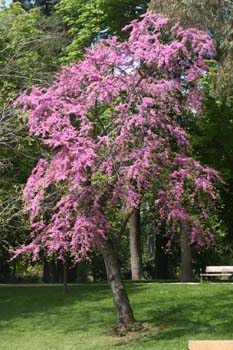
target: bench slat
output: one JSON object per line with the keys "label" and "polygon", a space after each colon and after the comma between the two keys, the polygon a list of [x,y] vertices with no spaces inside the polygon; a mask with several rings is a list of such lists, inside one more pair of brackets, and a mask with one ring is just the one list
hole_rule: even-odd
{"label": "bench slat", "polygon": [[232,276],[232,273],[202,273],[199,275],[204,276]]}
{"label": "bench slat", "polygon": [[233,350],[233,340],[228,340],[222,341],[218,340],[214,341],[191,341],[191,339],[188,343],[188,349],[191,350]]}
{"label": "bench slat", "polygon": [[206,268],[206,272],[211,272],[216,273],[214,272],[224,273],[224,272],[226,273],[233,272],[233,266],[207,266]]}

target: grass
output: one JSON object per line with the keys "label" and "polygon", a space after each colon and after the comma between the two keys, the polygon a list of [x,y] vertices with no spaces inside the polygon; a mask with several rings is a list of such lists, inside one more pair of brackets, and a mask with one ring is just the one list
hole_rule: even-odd
{"label": "grass", "polygon": [[210,284],[196,285],[162,284],[157,283],[149,284],[128,284],[127,287],[132,306],[137,319],[150,325],[150,331],[146,334],[135,337],[118,337],[114,334],[113,329],[115,318],[114,310],[110,291],[107,285],[94,284],[75,286],[70,287],[68,294],[64,294],[62,287],[40,287],[0,288],[0,350],[151,350],[186,350],[188,339],[233,339],[233,284]]}

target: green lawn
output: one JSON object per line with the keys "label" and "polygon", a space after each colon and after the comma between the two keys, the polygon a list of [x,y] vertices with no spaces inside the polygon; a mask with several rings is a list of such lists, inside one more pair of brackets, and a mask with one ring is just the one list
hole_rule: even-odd
{"label": "green lawn", "polygon": [[115,316],[110,291],[107,285],[90,284],[70,287],[67,295],[64,294],[62,287],[42,287],[0,288],[0,350],[151,350],[185,350],[188,339],[233,339],[233,285],[225,284],[184,285],[174,284],[143,284],[128,284],[127,288],[134,311],[137,319],[150,325],[151,329],[147,335],[142,335],[135,339],[131,337],[117,337],[113,331]]}

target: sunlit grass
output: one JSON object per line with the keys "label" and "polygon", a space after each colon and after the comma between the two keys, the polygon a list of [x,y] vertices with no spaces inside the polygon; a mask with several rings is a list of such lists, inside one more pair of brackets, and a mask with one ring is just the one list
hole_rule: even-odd
{"label": "sunlit grass", "polygon": [[233,285],[221,284],[186,285],[153,283],[155,284],[128,284],[128,290],[131,302],[137,319],[148,324],[151,328],[147,335],[138,335],[135,339],[131,337],[117,337],[113,332],[115,317],[111,294],[107,285],[90,284],[70,287],[68,294],[64,294],[62,287],[42,287],[0,288],[0,350],[116,350],[186,350],[188,339],[233,339]]}

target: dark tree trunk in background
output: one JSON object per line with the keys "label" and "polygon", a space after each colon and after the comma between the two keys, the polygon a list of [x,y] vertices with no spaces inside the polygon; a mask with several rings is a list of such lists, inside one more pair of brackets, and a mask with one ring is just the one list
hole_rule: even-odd
{"label": "dark tree trunk in background", "polygon": [[53,261],[46,261],[44,262],[43,271],[43,275],[42,279],[44,283],[55,283],[56,281],[56,265],[55,261],[51,260]]}
{"label": "dark tree trunk in background", "polygon": [[43,265],[43,273],[42,280],[44,283],[48,283],[49,281],[49,275],[50,277],[49,272],[49,264],[46,260]]}
{"label": "dark tree trunk in background", "polygon": [[141,231],[140,212],[140,208],[136,209],[135,209],[129,219],[130,231],[130,248],[131,264],[131,268],[132,280],[141,280],[143,276],[142,259],[141,238]]}
{"label": "dark tree trunk in background", "polygon": [[106,270],[106,269],[103,257],[99,255],[93,254],[92,258],[91,259],[91,270],[94,282],[107,279]]}
{"label": "dark tree trunk in background", "polygon": [[8,250],[6,249],[2,246],[1,248],[0,255],[0,281],[3,282],[8,282],[11,280],[11,276],[10,272],[11,272],[10,268],[10,264],[9,262],[10,258]]}
{"label": "dark tree trunk in background", "polygon": [[[44,262],[43,273],[43,277],[42,279],[44,283],[64,283],[64,266],[62,261],[60,260],[56,260],[58,261],[46,261]],[[66,274],[67,282],[76,282],[77,278],[77,265],[75,266],[74,267],[70,259],[67,259],[66,263],[66,267],[67,271]]]}
{"label": "dark tree trunk in background", "polygon": [[44,263],[43,270],[43,274],[42,281],[45,283],[56,283],[57,281],[57,269],[56,262],[53,260],[49,261],[45,261]]}
{"label": "dark tree trunk in background", "polygon": [[184,282],[190,282],[193,280],[192,271],[192,260],[191,247],[189,243],[189,238],[187,234],[184,230],[181,230],[180,237],[181,258],[181,281]]}
{"label": "dark tree trunk in background", "polygon": [[12,275],[12,281],[15,282],[16,280],[16,260],[13,260],[13,264]]}
{"label": "dark tree trunk in background", "polygon": [[56,278],[56,282],[59,283],[63,283],[64,281],[64,273],[63,262],[60,260],[58,260],[57,263]]}
{"label": "dark tree trunk in background", "polygon": [[66,259],[63,263],[63,278],[64,292],[67,293],[68,289],[67,281],[68,277],[68,265]]}
{"label": "dark tree trunk in background", "polygon": [[67,280],[69,283],[76,282],[77,280],[77,265],[78,264],[74,265],[73,264],[68,258],[67,265],[68,263],[67,270]]}
{"label": "dark tree trunk in background", "polygon": [[155,243],[155,266],[156,278],[161,279],[167,279],[168,277],[168,254],[166,254],[166,249],[167,239],[164,235],[163,228],[161,228],[161,232],[158,234],[156,234]]}
{"label": "dark tree trunk in background", "polygon": [[105,240],[102,245],[101,251],[104,258],[105,266],[106,266],[107,276],[108,282],[111,288],[114,302],[116,310],[117,320],[117,329],[129,329],[135,321],[134,315],[129,302],[128,296],[122,281],[121,276],[119,263],[115,252],[110,242]]}

